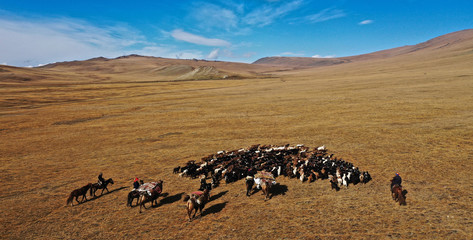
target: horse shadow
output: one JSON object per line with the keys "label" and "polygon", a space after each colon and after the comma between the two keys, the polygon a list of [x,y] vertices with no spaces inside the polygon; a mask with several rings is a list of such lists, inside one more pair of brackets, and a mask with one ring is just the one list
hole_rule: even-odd
{"label": "horse shadow", "polygon": [[[228,202],[229,201],[225,201],[225,202],[213,205],[208,208],[204,209],[203,213],[202,211],[202,216],[204,216],[208,214],[214,214],[219,212],[223,210]],[[225,194],[227,192],[226,190]]]}
{"label": "horse shadow", "polygon": [[184,192],[182,192],[171,196],[167,196],[170,194],[166,193],[162,194],[162,195],[164,198],[160,200],[158,204],[155,206],[153,207],[159,207],[165,204],[170,204],[178,201],[181,200],[182,196],[183,194],[184,196]]}
{"label": "horse shadow", "polygon": [[210,197],[210,201],[213,201],[221,197],[227,193],[228,193],[228,189],[227,191],[224,191]]}
{"label": "horse shadow", "polygon": [[94,196],[92,194],[92,198],[90,199],[88,199],[88,201],[92,201],[102,197],[103,196],[119,191],[128,188],[124,186],[122,186],[122,187],[111,190],[108,192],[105,191],[103,194],[101,194]]}
{"label": "horse shadow", "polygon": [[271,190],[272,196],[285,195],[285,194],[288,190],[288,187],[286,185],[276,184],[277,185],[273,185]]}

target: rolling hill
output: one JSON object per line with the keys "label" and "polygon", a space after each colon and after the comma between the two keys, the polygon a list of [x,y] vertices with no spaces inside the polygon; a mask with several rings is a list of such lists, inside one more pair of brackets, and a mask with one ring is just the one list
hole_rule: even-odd
{"label": "rolling hill", "polygon": [[254,62],[254,64],[299,67],[319,67],[363,61],[378,61],[396,57],[408,57],[408,58],[433,55],[432,57],[445,54],[456,53],[458,51],[463,51],[467,53],[473,50],[473,29],[469,29],[448,34],[435,38],[419,44],[400,47],[361,55],[336,58],[319,58],[297,57],[265,57]]}

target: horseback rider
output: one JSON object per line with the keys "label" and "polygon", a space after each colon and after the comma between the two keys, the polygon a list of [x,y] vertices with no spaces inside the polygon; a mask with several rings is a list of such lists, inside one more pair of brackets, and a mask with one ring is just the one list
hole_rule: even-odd
{"label": "horseback rider", "polygon": [[391,190],[395,184],[396,185],[397,185],[401,187],[402,179],[399,174],[400,173],[396,173],[392,180],[391,181]]}
{"label": "horseback rider", "polygon": [[135,178],[133,185],[134,189],[138,189],[140,185],[139,179],[137,178]]}
{"label": "horseback rider", "polygon": [[98,177],[98,183],[101,187],[105,182],[105,180],[102,175],[104,174],[101,172]]}

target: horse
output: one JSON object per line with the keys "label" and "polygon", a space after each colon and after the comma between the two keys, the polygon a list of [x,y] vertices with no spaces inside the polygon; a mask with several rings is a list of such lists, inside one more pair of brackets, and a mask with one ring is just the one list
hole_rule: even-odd
{"label": "horse", "polygon": [[273,184],[271,180],[262,180],[261,182],[261,186],[263,194],[264,196],[265,194],[265,201],[271,198],[273,196],[270,196],[271,189]]}
{"label": "horse", "polygon": [[405,195],[407,194],[407,190],[402,190],[402,187],[397,184],[395,184],[392,188],[392,198],[397,202],[399,202],[399,205],[406,205],[406,199]]}
{"label": "horse", "polygon": [[136,203],[138,206],[139,202],[140,192],[138,190],[134,189],[135,190],[130,191],[127,198],[127,206],[128,206],[132,207],[132,203],[135,198],[137,199],[137,203]]}
{"label": "horse", "polygon": [[[187,213],[189,221],[193,221],[191,220],[196,217],[195,216],[197,212],[198,209],[199,211],[200,216],[202,216],[202,210],[205,206],[208,201],[210,201],[210,190],[211,189],[207,188],[199,195],[195,193],[188,195],[184,198],[184,201],[187,201],[186,205]],[[192,218],[191,217],[192,211],[194,211]]]}
{"label": "horse", "polygon": [[104,190],[107,190],[107,194],[109,192],[108,187],[107,189],[108,184],[114,184],[114,180],[113,182],[112,178],[109,178],[109,179],[105,181],[101,184],[97,183],[92,184],[91,189],[91,194],[89,195],[94,195],[95,198],[96,196],[96,194],[95,194],[98,189],[102,189],[101,195],[102,195]]}
{"label": "horse", "polygon": [[142,191],[139,198],[140,208],[139,212],[141,213],[142,212],[141,210],[143,206],[146,209],[145,203],[150,202],[151,202],[151,206],[154,206],[154,203],[158,204],[157,201],[158,198],[162,192],[163,188],[163,181],[161,180],[159,180],[154,188],[149,191],[143,192]]}
{"label": "horse", "polygon": [[[91,189],[92,183],[88,183],[88,184],[84,186],[81,188],[74,190],[70,193],[69,197],[67,200],[66,205],[72,204],[70,205],[73,206],[73,199],[75,196],[75,200],[79,203],[83,202],[84,200],[87,201],[87,199],[86,195],[88,190]],[[78,201],[78,197],[81,196],[82,196],[81,202]]]}
{"label": "horse", "polygon": [[249,176],[246,179],[245,183],[246,187],[246,195],[249,196],[255,182],[253,177]]}

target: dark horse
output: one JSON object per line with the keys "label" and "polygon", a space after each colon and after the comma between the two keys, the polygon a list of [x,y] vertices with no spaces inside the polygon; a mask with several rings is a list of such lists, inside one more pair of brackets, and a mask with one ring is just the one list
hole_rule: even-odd
{"label": "dark horse", "polygon": [[[209,188],[205,188],[203,192],[200,195],[196,193],[191,193],[193,194],[187,195],[184,199],[184,201],[187,201],[186,206],[189,221],[196,217],[195,216],[198,210],[200,214],[201,217],[202,215],[202,210],[205,206],[208,201],[210,201],[210,190]],[[195,211],[192,217],[191,219],[192,211]]]}
{"label": "dark horse", "polygon": [[[92,183],[88,183],[88,184],[84,186],[81,188],[74,190],[70,193],[69,197],[67,200],[66,205],[71,204],[72,207],[73,205],[73,199],[75,196],[75,200],[79,203],[83,202],[84,200],[87,201],[87,197],[86,196],[87,192],[89,189],[91,190]],[[78,197],[81,196],[82,196],[81,202],[78,201]]]}
{"label": "dark horse", "polygon": [[403,190],[402,187],[397,184],[395,184],[392,188],[392,198],[401,205],[406,205],[406,198],[407,190]]}
{"label": "dark horse", "polygon": [[107,189],[108,184],[114,184],[114,180],[113,182],[112,178],[109,178],[109,179],[105,181],[101,184],[97,183],[92,184],[91,191],[91,195],[93,194],[95,198],[96,196],[96,194],[95,194],[98,189],[102,189],[101,195],[103,194],[104,190],[108,190],[106,191],[109,192],[108,187]]}
{"label": "dark horse", "polygon": [[132,207],[132,203],[135,198],[137,199],[137,203],[136,203],[138,206],[139,202],[140,192],[138,190],[134,189],[135,190],[130,191],[127,198],[127,206],[128,206]]}
{"label": "dark horse", "polygon": [[161,180],[159,180],[154,188],[149,191],[146,191],[140,192],[140,199],[139,197],[140,208],[139,212],[141,213],[142,212],[141,210],[143,206],[146,209],[145,203],[150,202],[152,207],[155,202],[157,206],[157,200],[161,193],[162,193],[163,187],[163,181]]}
{"label": "dark horse", "polygon": [[245,184],[246,188],[246,195],[249,196],[255,182],[253,177],[247,177],[246,180]]}

